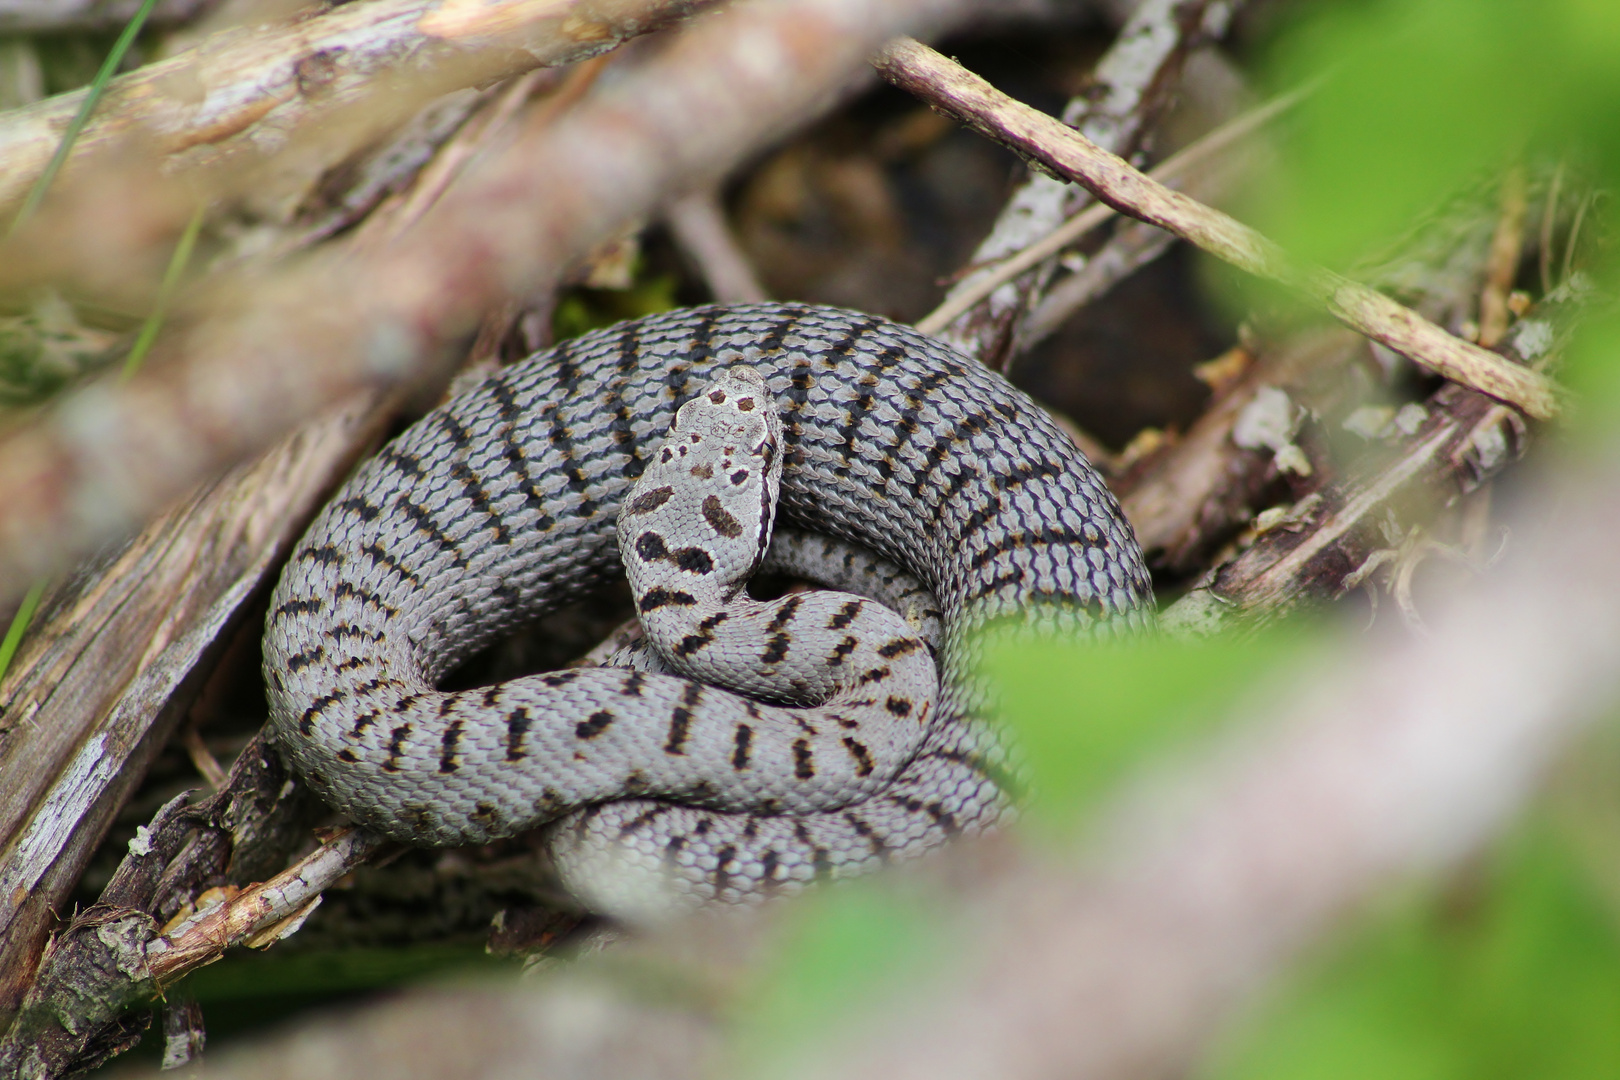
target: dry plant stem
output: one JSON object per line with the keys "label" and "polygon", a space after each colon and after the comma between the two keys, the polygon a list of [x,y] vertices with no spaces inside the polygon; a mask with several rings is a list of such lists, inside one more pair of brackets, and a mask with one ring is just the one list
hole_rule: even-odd
{"label": "dry plant stem", "polygon": [[[127,23],[140,4],[140,0],[0,0],[0,34],[8,35],[81,31],[116,31]],[[218,0],[160,0],[149,19],[149,26],[165,26],[186,22],[218,4]]]}
{"label": "dry plant stem", "polygon": [[308,426],[258,461],[206,488],[141,534],[119,554],[79,573],[46,609],[0,690],[0,818],[0,1013],[16,1005],[58,910],[114,816],[182,717],[233,627],[326,494],[377,432],[383,415],[359,404]]}
{"label": "dry plant stem", "polygon": [[[914,324],[925,333],[936,334],[969,309],[1004,284],[1057,255],[1114,217],[1118,211],[1105,203],[1093,203],[1041,238],[1002,260],[984,268],[953,291],[941,305]],[[1283,95],[1228,122],[1161,163],[1146,175],[1162,184],[1179,188],[1190,178],[1236,150],[1249,137],[1304,98],[1307,89]]]}
{"label": "dry plant stem", "polygon": [[1282,284],[1313,302],[1341,322],[1435,372],[1512,405],[1538,419],[1550,419],[1559,408],[1554,384],[1538,373],[1509,364],[1500,357],[1453,336],[1385,296],[1326,269],[1298,263],[1267,238],[1227,216],[1159,184],[1054,119],[999,93],[984,81],[928,47],[908,40],[889,44],[876,66],[885,78],[1034,163],[1079,182],[1122,213],[1155,224],[1251,274]]}
{"label": "dry plant stem", "polygon": [[1205,411],[1174,446],[1143,469],[1116,482],[1122,507],[1152,565],[1180,574],[1190,574],[1205,566],[1210,546],[1224,540],[1252,518],[1258,497],[1274,482],[1271,451],[1240,448],[1230,438],[1235,422],[1261,387],[1272,386],[1292,390],[1308,371],[1341,370],[1365,344],[1357,336],[1335,328],[1267,349],[1211,407]]}
{"label": "dry plant stem", "polygon": [[1528,207],[1525,169],[1520,165],[1509,170],[1503,181],[1501,199],[1501,212],[1488,261],[1486,282],[1480,297],[1478,343],[1485,348],[1494,348],[1507,331],[1511,317],[1508,300],[1519,264],[1524,240],[1524,225]]}
{"label": "dry plant stem", "polygon": [[1446,385],[1424,402],[1428,418],[1392,460],[1370,475],[1327,486],[1306,519],[1268,533],[1165,612],[1160,623],[1171,631],[1203,635],[1239,623],[1247,625],[1274,619],[1306,603],[1334,598],[1345,590],[1345,580],[1383,545],[1378,526],[1393,506],[1414,496],[1441,503],[1475,489],[1524,454],[1529,440],[1522,418],[1487,397],[1455,385]]}
{"label": "dry plant stem", "polygon": [[[1050,287],[1025,319],[1017,350],[1022,354],[1057,331],[1075,311],[1097,300],[1139,269],[1161,257],[1178,239],[1155,225],[1129,219],[1118,224],[1104,246],[1085,259],[1085,264]],[[1239,185],[1251,162],[1234,160],[1216,160],[1184,178],[1176,187],[1199,202],[1212,203],[1222,200]]]}
{"label": "dry plant stem", "polygon": [[[1233,4],[1228,0],[1143,0],[1135,6],[1107,54],[1096,64],[1087,93],[1070,100],[1061,114],[1064,123],[1078,127],[1091,140],[1121,155],[1132,155],[1174,89],[1191,42],[1210,24],[1223,25]],[[1012,358],[1022,317],[1052,271],[1049,263],[1019,280],[1003,283],[975,301],[931,333],[981,362],[1004,369]],[[1078,209],[1076,196],[1085,196],[1058,177],[1039,174],[1030,177],[1010,198],[988,236],[974,253],[974,264],[987,263],[1019,251],[1057,227],[1064,217]],[[956,307],[957,296],[976,291],[983,273],[971,275],[952,289],[945,303]]]}
{"label": "dry plant stem", "polygon": [[770,299],[731,231],[716,189],[707,188],[676,200],[665,213],[673,235],[683,251],[697,267],[714,301],[722,303],[749,303]]}
{"label": "dry plant stem", "polygon": [[311,905],[326,888],[389,846],[388,842],[357,828],[350,828],[283,872],[265,882],[245,889],[229,900],[205,910],[144,946],[150,977],[161,987],[218,958],[226,948],[242,943],[276,926]]}
{"label": "dry plant stem", "polygon": [[715,180],[742,157],[827,105],[876,47],[902,29],[931,26],[966,7],[955,0],[786,0],[773,4],[741,3],[695,24],[659,56],[612,85],[598,85],[561,121],[524,130],[504,152],[476,162],[414,228],[393,245],[366,253],[334,245],[280,274],[218,282],[207,313],[161,347],[141,374],[116,390],[97,384],[0,440],[0,593],[5,595],[130,528],[209,473],[256,451],[313,411],[363,388],[391,387],[433,373],[485,311],[509,298],[535,295],[575,258],[677,192]]}
{"label": "dry plant stem", "polygon": [[[666,25],[700,7],[700,0],[511,0],[488,8],[506,14],[497,31],[472,35],[454,25],[431,34],[421,24],[441,6],[434,0],[375,0],[336,7],[314,18],[294,18],[276,26],[230,30],[185,53],[116,78],[75,147],[64,174],[71,176],[75,165],[130,149],[164,158],[168,166],[188,169],[259,160],[281,149],[289,137],[321,129],[321,139],[342,133],[336,157],[407,117],[435,97],[461,87],[490,82],[532,68],[573,62],[605,51],[632,36]],[[0,116],[0,208],[14,206],[45,167],[85,92],[76,90]]]}
{"label": "dry plant stem", "polygon": [[[962,929],[920,984],[817,1028],[800,1059],[770,1063],[769,1076],[835,1076],[852,1080],[1031,1080],[1057,1076],[1104,1080],[1188,1074],[1223,1024],[1242,1014],[1259,988],[1308,945],[1387,887],[1454,866],[1490,838],[1531,793],[1549,758],[1615,702],[1613,671],[1620,660],[1620,563],[1612,558],[1612,538],[1620,527],[1620,471],[1610,459],[1602,472],[1574,478],[1524,520],[1552,519],[1536,539],[1436,617],[1432,639],[1415,641],[1399,628],[1344,643],[1260,705],[1224,744],[1106,806],[1082,847],[1054,859],[998,841],[960,846],[929,866],[912,892],[942,902]],[[363,1069],[417,1068],[413,1075],[494,1075],[518,1066],[535,1075],[680,1078],[715,1075],[716,1002],[757,996],[758,916],[677,926],[638,971],[618,956],[611,971],[585,965],[520,991],[423,992],[209,1064],[214,1080],[335,1080]],[[652,975],[666,992],[650,995],[637,975]]]}
{"label": "dry plant stem", "polygon": [[[541,72],[536,71],[518,78],[503,92],[483,122],[475,131],[463,130],[442,148],[403,197],[403,203],[386,216],[380,214],[367,224],[367,238],[374,238],[379,227],[392,239],[402,235],[438,200],[476,154],[488,147],[491,141],[506,134],[510,125],[539,85]],[[544,106],[553,115],[572,105],[596,78],[608,58],[598,57],[586,61],[570,72]]]}

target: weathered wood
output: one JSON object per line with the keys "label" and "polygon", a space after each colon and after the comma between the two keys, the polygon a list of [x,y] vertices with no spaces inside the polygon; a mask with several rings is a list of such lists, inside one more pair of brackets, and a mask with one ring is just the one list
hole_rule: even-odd
{"label": "weathered wood", "polygon": [[[464,87],[489,83],[535,67],[567,64],[607,51],[630,37],[662,27],[699,7],[704,0],[516,0],[481,6],[482,23],[433,21],[441,6],[438,0],[359,0],[313,16],[305,12],[272,26],[243,27],[220,33],[179,55],[115,78],[79,138],[61,177],[69,182],[77,166],[103,166],[124,147],[159,156],[167,169],[235,169],[238,183],[263,180],[249,167],[277,154],[284,162],[290,139],[335,141],[321,152],[333,161],[406,119],[434,98]],[[20,199],[45,167],[87,91],[79,89],[0,116],[0,215]]]}
{"label": "weathered wood", "polygon": [[153,525],[120,552],[60,588],[0,688],[0,865],[0,1013],[15,1008],[59,907],[120,806],[181,717],[238,618],[270,580],[289,546],[325,495],[377,432],[383,413],[368,399],[311,424],[261,458],[207,487]]}

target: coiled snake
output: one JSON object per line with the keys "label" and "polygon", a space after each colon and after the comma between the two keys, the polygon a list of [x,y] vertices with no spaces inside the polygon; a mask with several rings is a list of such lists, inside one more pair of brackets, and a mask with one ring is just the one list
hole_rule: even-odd
{"label": "coiled snake", "polygon": [[[985,691],[971,675],[974,630],[995,618],[1108,632],[1144,625],[1152,591],[1135,542],[1111,494],[1049,417],[1000,377],[912,330],[872,316],[821,307],[766,304],[679,310],[587,334],[504,370],[426,416],[358,470],[297,546],[272,601],[264,647],[275,739],[292,765],[330,803],[374,831],[418,845],[475,844],[549,823],[551,848],[566,883],[598,910],[632,909],[656,896],[687,904],[745,900],[868,869],[995,824],[1007,811],[1006,754],[985,719]],[[576,668],[456,693],[435,691],[435,680],[501,634],[621,572],[618,526],[646,627],[663,661],[623,667]],[[842,594],[797,594],[763,607],[740,592],[770,534],[778,469],[781,516],[809,530],[853,541],[912,570],[937,599],[945,630],[937,645],[882,607]],[[716,678],[754,699],[709,685]]]}

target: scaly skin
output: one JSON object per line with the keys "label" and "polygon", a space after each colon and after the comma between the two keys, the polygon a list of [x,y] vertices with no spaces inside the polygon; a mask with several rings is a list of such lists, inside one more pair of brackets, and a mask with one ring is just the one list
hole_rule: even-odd
{"label": "scaly skin", "polygon": [[[600,910],[633,910],[657,896],[684,904],[744,901],[863,871],[996,824],[1008,809],[1005,754],[985,719],[985,692],[971,676],[972,632],[990,619],[1107,633],[1144,627],[1152,593],[1134,538],[1100,479],[1046,415],[1001,378],[914,331],[873,317],[825,308],[770,304],[676,311],[592,333],[505,370],[426,417],[364,466],[313,525],[285,571],[268,616],[264,662],[277,741],[290,762],[328,801],[364,825],[413,844],[474,844],[552,821],[552,850],[568,884]],[[764,707],[684,678],[608,668],[571,670],[453,694],[432,689],[438,676],[515,625],[583,594],[621,570],[614,525],[623,501],[668,430],[675,409],[733,364],[759,372],[782,414],[781,515],[790,523],[853,540],[911,570],[935,595],[945,618],[938,697],[920,744],[889,782],[873,790],[824,789],[803,773],[805,735],[795,721],[759,731],[740,753],[735,732]],[[850,756],[823,715],[808,743],[813,764]]]}

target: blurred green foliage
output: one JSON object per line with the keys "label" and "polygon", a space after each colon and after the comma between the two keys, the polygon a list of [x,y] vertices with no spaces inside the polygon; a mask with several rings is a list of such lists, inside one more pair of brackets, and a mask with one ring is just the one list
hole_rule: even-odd
{"label": "blurred green foliage", "polygon": [[554,340],[563,340],[622,321],[673,309],[677,306],[676,291],[678,281],[670,274],[646,275],[638,268],[635,282],[628,289],[601,289],[578,287],[560,294],[553,318]]}
{"label": "blurred green foliage", "polygon": [[[1092,802],[1141,761],[1209,730],[1248,700],[1263,700],[1273,672],[1286,672],[1330,638],[1298,624],[1251,638],[1185,641],[1156,637],[1100,645],[1090,641],[1032,640],[1014,633],[987,637],[982,669],[995,689],[999,712],[1026,762],[1031,785],[1024,827],[1051,841],[1067,838]],[[739,1019],[740,1074],[755,1078],[794,1074],[794,1060],[839,1022],[856,1022],[872,1003],[929,980],[965,929],[950,922],[935,898],[918,893],[912,883],[864,882],[807,897],[794,913],[793,932],[777,967],[766,974]]]}
{"label": "blurred green foliage", "polygon": [[1301,106],[1283,149],[1286,198],[1267,190],[1249,207],[1254,222],[1303,256],[1339,266],[1410,223],[1413,217],[1484,169],[1500,169],[1516,156],[1531,151],[1582,158],[1608,183],[1620,172],[1620,126],[1614,122],[1614,103],[1620,99],[1620,5],[1611,0],[1362,0],[1316,5],[1313,14],[1285,32],[1270,50],[1269,79],[1276,88],[1297,85],[1327,72],[1332,77]]}
{"label": "blurred green foliage", "polygon": [[1285,671],[1320,641],[1303,623],[1248,638],[1180,640],[1167,637],[1100,644],[1086,641],[990,639],[983,668],[996,688],[999,709],[1032,782],[1027,825],[1063,838],[1083,819],[1086,808],[1146,757],[1187,743],[1246,700],[1265,701],[1268,671]]}
{"label": "blurred green foliage", "polygon": [[1542,810],[1474,868],[1452,880],[1401,899],[1273,992],[1258,1018],[1218,1055],[1209,1080],[1484,1080],[1528,1077],[1606,1080],[1620,1073],[1620,911],[1570,837],[1568,823]]}

